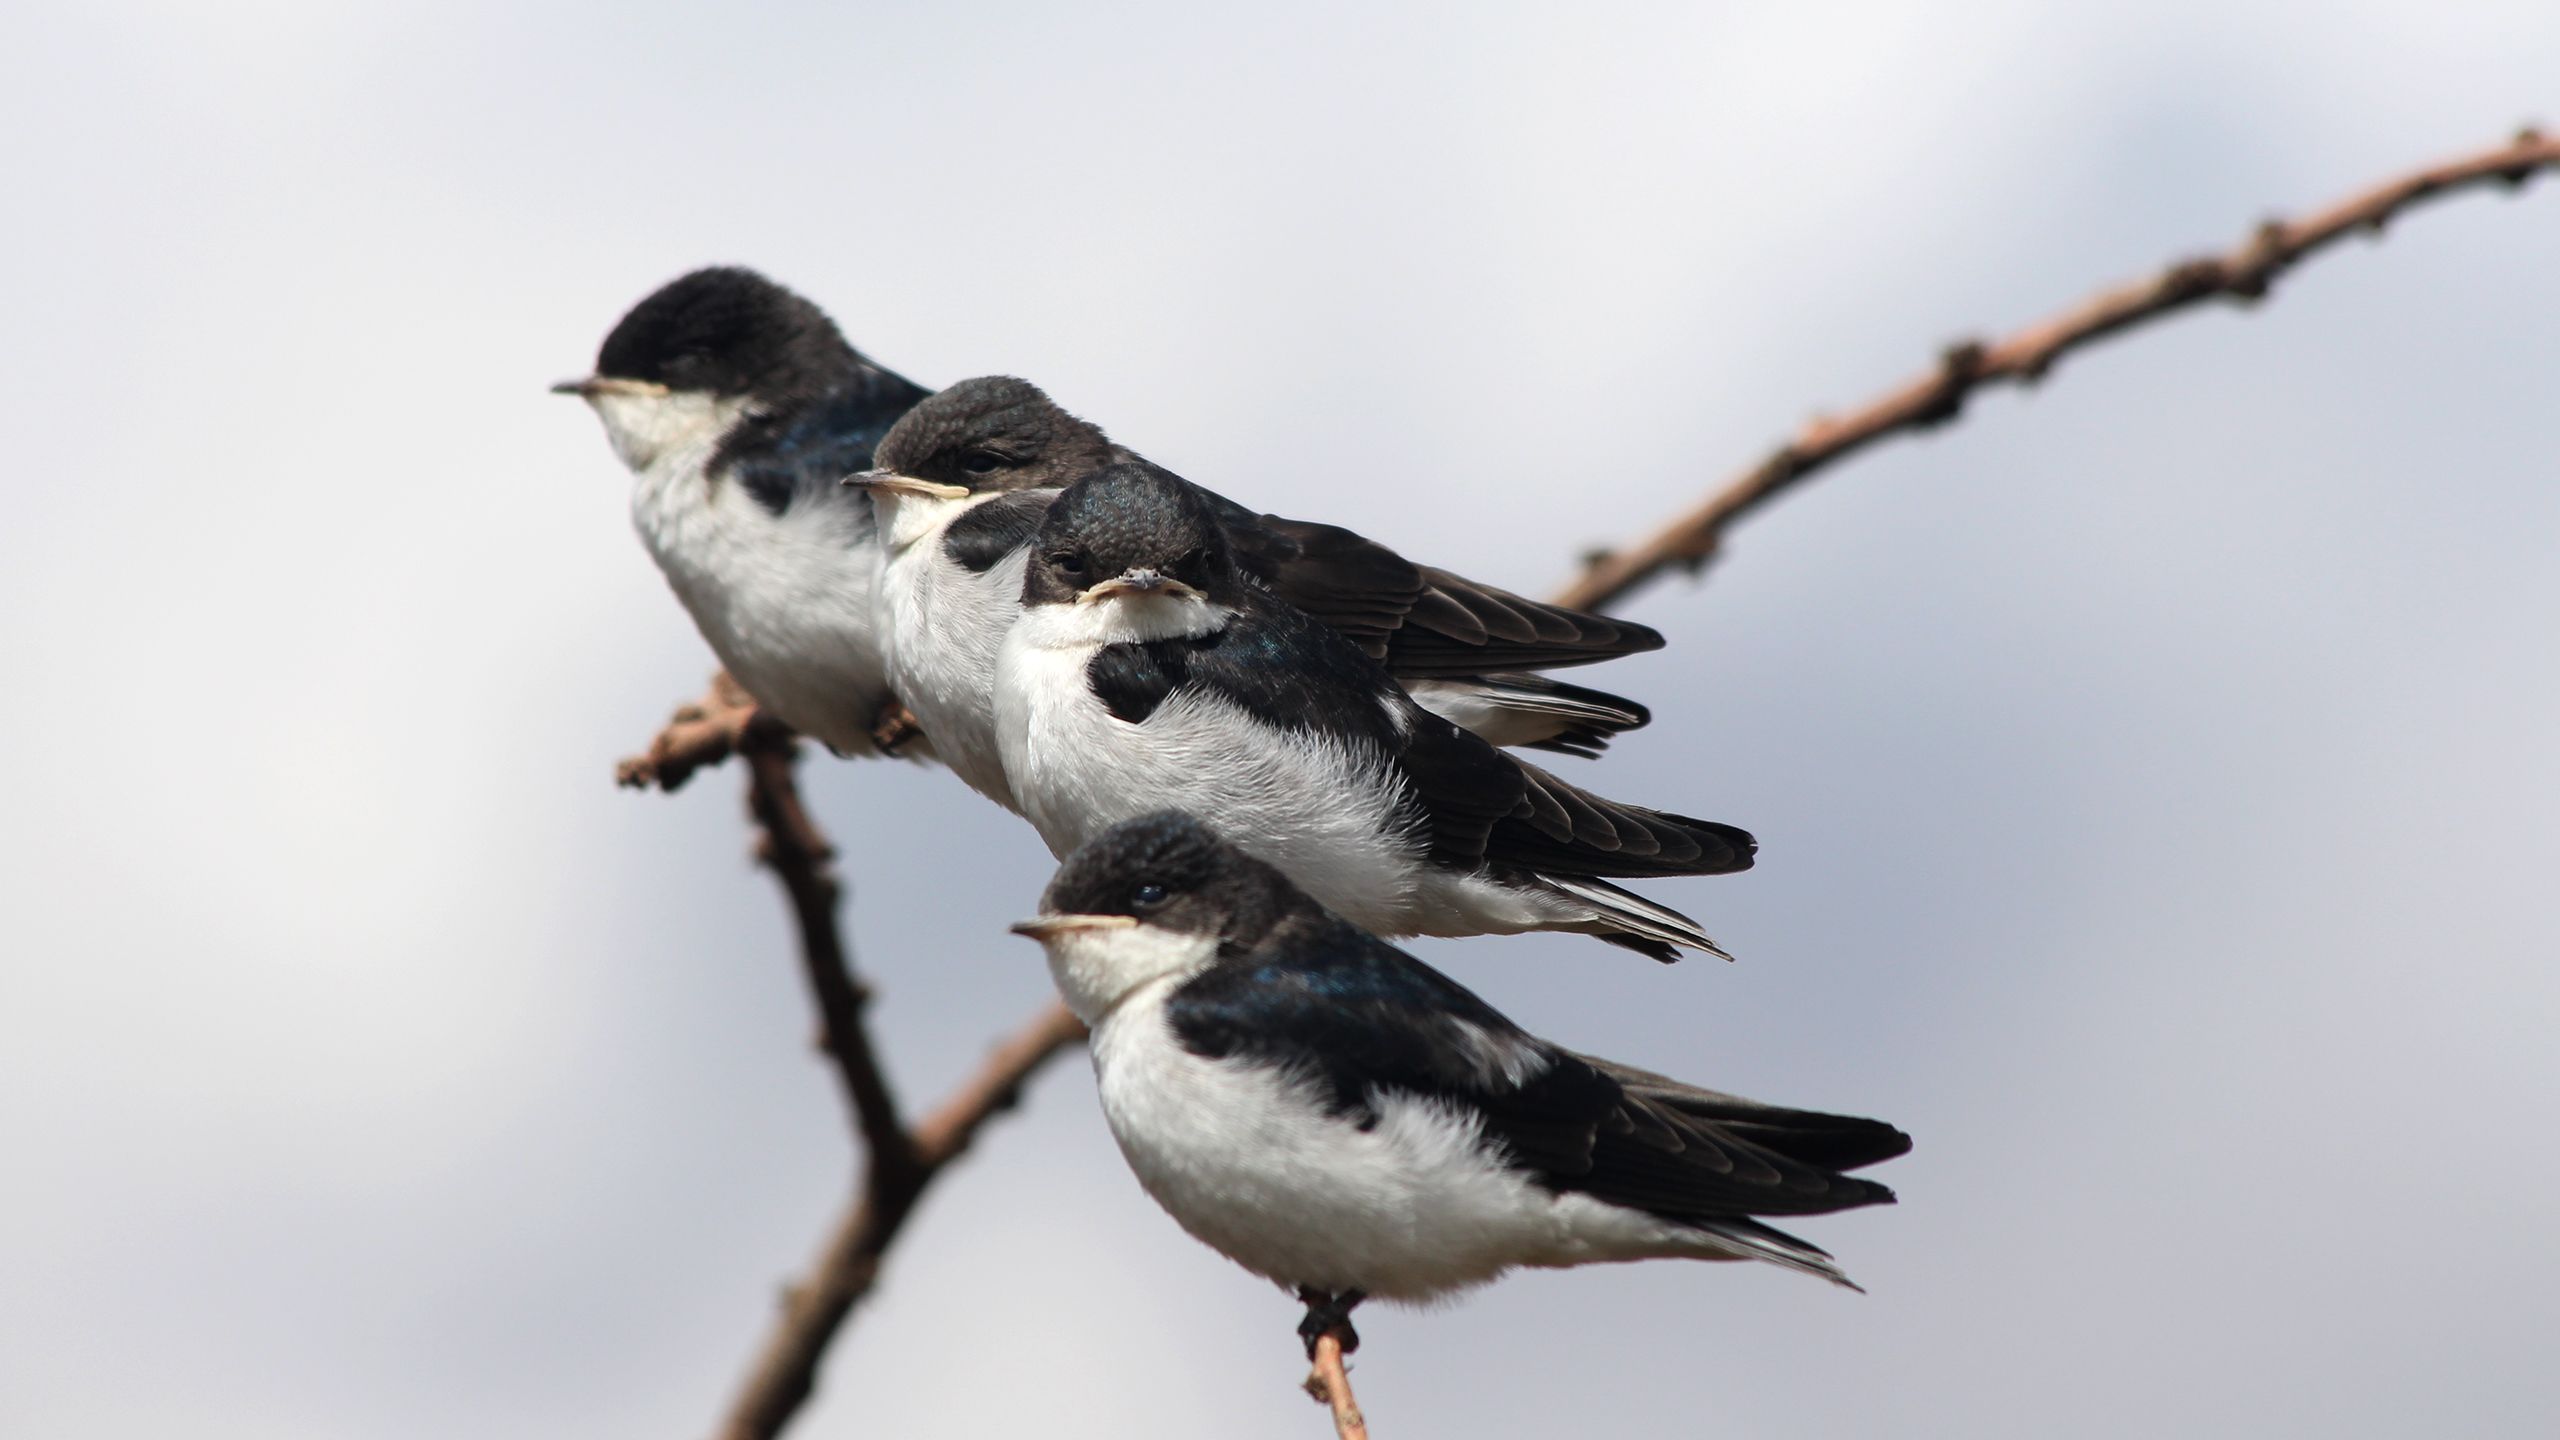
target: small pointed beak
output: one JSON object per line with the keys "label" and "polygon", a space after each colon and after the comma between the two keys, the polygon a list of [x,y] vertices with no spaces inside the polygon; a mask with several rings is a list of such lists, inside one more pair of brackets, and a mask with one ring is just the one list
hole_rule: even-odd
{"label": "small pointed beak", "polygon": [[635,379],[599,376],[592,376],[558,382],[550,387],[550,393],[575,396],[591,400],[601,395],[624,395],[642,397],[662,397],[670,393],[669,387],[657,382]]}
{"label": "small pointed beak", "polygon": [[1105,914],[1056,914],[1019,922],[1010,927],[1013,933],[1045,943],[1065,935],[1090,931],[1100,931],[1135,927],[1139,923],[1133,916]]}
{"label": "small pointed beak", "polygon": [[966,487],[944,484],[883,470],[873,469],[846,477],[841,483],[845,486],[865,490],[877,494],[882,492],[948,500],[966,499],[974,493]]}
{"label": "small pointed beak", "polygon": [[1081,598],[1086,602],[1102,600],[1124,595],[1140,595],[1161,594],[1171,597],[1196,596],[1198,592],[1183,582],[1151,568],[1133,568],[1122,575],[1098,583],[1087,590]]}

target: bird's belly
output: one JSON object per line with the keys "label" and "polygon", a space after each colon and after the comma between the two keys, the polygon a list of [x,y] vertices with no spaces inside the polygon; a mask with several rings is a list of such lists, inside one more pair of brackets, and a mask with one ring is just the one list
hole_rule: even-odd
{"label": "bird's belly", "polygon": [[888,631],[888,683],[934,746],[935,756],[969,786],[1009,809],[1017,809],[996,736],[994,692],[998,653],[1018,606],[1024,559],[1019,552],[979,575],[930,561],[939,541],[929,539],[910,546],[888,562],[881,579],[881,608]]}
{"label": "bird's belly", "polygon": [[1387,1097],[1370,1129],[1323,1113],[1309,1087],[1268,1066],[1194,1056],[1173,1040],[1158,1008],[1113,1017],[1095,1037],[1095,1060],[1105,1116],[1140,1183],[1188,1232],[1254,1272],[1285,1285],[1361,1290],[1384,1299],[1421,1300],[1491,1280],[1514,1264],[1553,1263],[1559,1231],[1556,1198],[1487,1153],[1472,1122],[1410,1097]]}
{"label": "bird's belly", "polygon": [[758,702],[788,724],[843,754],[874,750],[872,727],[888,694],[884,658],[873,618],[872,592],[879,551],[851,516],[819,512],[774,518],[731,485],[711,486],[695,479],[682,497],[644,487],[635,497],[634,518],[645,544],[724,667]]}
{"label": "bird's belly", "polygon": [[1191,812],[1245,850],[1278,867],[1327,907],[1375,933],[1413,934],[1413,897],[1421,864],[1417,845],[1398,832],[1398,784],[1388,766],[1303,732],[1273,732],[1219,701],[1179,693],[1138,724],[1115,718],[1088,689],[1082,652],[1022,646],[1011,648],[999,693],[1000,731],[1015,796],[1054,854],[1062,858],[1095,834],[1123,820],[1166,808]]}

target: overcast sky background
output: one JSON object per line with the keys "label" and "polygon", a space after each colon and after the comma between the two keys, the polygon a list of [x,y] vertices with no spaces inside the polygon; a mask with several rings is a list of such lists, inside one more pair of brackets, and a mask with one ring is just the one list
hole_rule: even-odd
{"label": "overcast sky background", "polygon": [[[546,394],[648,288],[697,263],[747,261],[819,299],[872,355],[928,383],[1020,372],[1174,468],[1268,509],[1346,523],[1487,581],[1548,589],[1582,547],[1640,533],[1818,408],[1863,398],[1936,351],[2406,166],[2559,118],[2560,10],[2546,4],[1434,8],[1121,6],[1104,16],[1001,6],[317,5],[26,8],[0,47],[8,522],[0,526],[0,915],[0,1431],[30,1436],[690,1436],[706,1429],[848,1185],[847,1130],[727,771],[670,800],[608,781],[712,662],[628,530],[626,480],[582,408]],[[2553,874],[2560,857],[2560,186],[2453,201],[2299,272],[2263,311],[2198,314],[2066,363],[2039,393],[1986,399],[1956,428],[1858,460],[1749,524],[1706,585],[1665,584],[1632,607],[1673,645],[1590,677],[1655,704],[1658,722],[1574,779],[1756,830],[1760,869],[1657,887],[1743,957],[1664,970],[1577,938],[1433,943],[1422,952],[1545,1034],[1715,1086],[1897,1121],[1918,1148],[1882,1171],[1903,1204],[1802,1225],[1873,1291],[1863,1298],[1770,1269],[1666,1264],[1519,1277],[1447,1310],[1364,1315],[1359,1393],[1385,1440],[1512,1433],[1759,1436],[2527,1433],[2560,1407]],[[930,1202],[831,1364],[803,1434],[1313,1437],[1287,1300],[1178,1233],[1120,1166],[1080,1061],[1058,1065]],[[849,914],[902,1091],[926,1104],[1047,993],[1035,949],[1002,933],[1050,869],[1032,833],[935,773],[817,762],[806,783],[856,886]]]}

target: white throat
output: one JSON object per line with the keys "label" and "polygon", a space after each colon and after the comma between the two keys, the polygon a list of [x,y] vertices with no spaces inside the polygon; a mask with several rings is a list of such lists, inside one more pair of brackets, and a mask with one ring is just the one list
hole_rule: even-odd
{"label": "white throat", "polygon": [[884,545],[891,554],[899,554],[924,541],[934,539],[971,508],[997,498],[997,492],[975,494],[959,499],[948,499],[883,490],[872,491]]}
{"label": "white throat", "polygon": [[1090,1026],[1096,1026],[1132,994],[1159,981],[1181,981],[1207,968],[1217,957],[1218,937],[1177,931],[1142,923],[1134,927],[1067,932],[1044,943],[1053,979],[1065,1003]]}
{"label": "white throat", "polygon": [[753,409],[745,396],[716,396],[704,391],[679,391],[661,395],[638,395],[606,392],[589,397],[619,458],[634,472],[647,470],[667,454],[682,449],[710,449]]}
{"label": "white throat", "polygon": [[1196,593],[1121,594],[1098,600],[1083,598],[1028,607],[1021,622],[1026,643],[1053,649],[1085,649],[1125,643],[1141,643],[1198,637],[1222,629],[1235,612]]}

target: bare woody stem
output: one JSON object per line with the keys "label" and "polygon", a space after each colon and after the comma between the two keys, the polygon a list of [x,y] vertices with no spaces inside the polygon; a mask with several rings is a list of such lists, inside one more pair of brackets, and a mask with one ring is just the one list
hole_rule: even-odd
{"label": "bare woody stem", "polygon": [[1356,1402],[1348,1378],[1341,1339],[1338,1333],[1328,1332],[1317,1338],[1312,1368],[1304,1387],[1311,1396],[1329,1407],[1338,1440],[1369,1440],[1365,1419]]}
{"label": "bare woody stem", "polygon": [[758,858],[779,880],[790,902],[799,936],[802,965],[820,1016],[819,1045],[831,1059],[865,1147],[861,1184],[803,1279],[787,1290],[780,1314],[718,1432],[723,1440],[766,1440],[780,1434],[814,1391],[820,1362],[856,1304],[875,1288],[883,1258],[930,1184],[971,1145],[981,1125],[1016,1104],[1023,1084],[1050,1058],[1083,1038],[1084,1027],[1054,1001],[994,1049],[977,1071],[911,1130],[903,1120],[866,1028],[867,988],[856,977],[836,919],[842,890],[831,866],[832,849],[807,815],[796,786],[797,741],[770,720],[749,719],[727,743],[750,763],[749,807],[759,829]]}
{"label": "bare woody stem", "polygon": [[1716,558],[1726,531],[1737,521],[1831,465],[1885,438],[1930,429],[1956,419],[1973,393],[1996,384],[2029,385],[2043,378],[2063,356],[2115,333],[2219,298],[2251,303],[2265,296],[2282,273],[2353,234],[2381,232],[2399,214],[2432,198],[2493,184],[2518,188],[2537,171],[2560,166],[2560,142],[2528,128],[2507,144],[2424,168],[2375,185],[2296,221],[2270,220],[2229,251],[2174,263],[2147,280],[2111,289],[1994,342],[1969,340],[1947,348],[1933,368],[1842,415],[1814,419],[1791,439],[1643,541],[1597,557],[1555,597],[1557,604],[1586,609],[1606,607],[1675,567],[1695,575]]}

